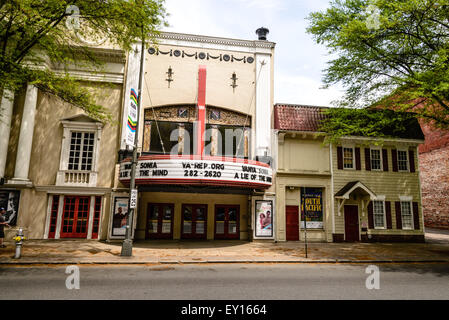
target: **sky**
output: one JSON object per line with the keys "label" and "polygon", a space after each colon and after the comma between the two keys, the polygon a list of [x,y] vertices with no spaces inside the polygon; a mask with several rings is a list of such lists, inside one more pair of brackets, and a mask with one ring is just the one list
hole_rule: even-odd
{"label": "sky", "polygon": [[221,37],[251,40],[257,40],[256,29],[263,26],[270,30],[266,40],[276,42],[274,69],[274,102],[323,106],[331,106],[331,102],[341,97],[343,93],[339,86],[334,86],[328,89],[322,89],[322,72],[326,66],[326,62],[330,59],[324,46],[316,44],[311,35],[305,32],[308,24],[306,17],[312,12],[325,10],[329,5],[329,0],[165,0],[165,7],[170,15],[167,19],[170,26],[163,29],[165,31]]}

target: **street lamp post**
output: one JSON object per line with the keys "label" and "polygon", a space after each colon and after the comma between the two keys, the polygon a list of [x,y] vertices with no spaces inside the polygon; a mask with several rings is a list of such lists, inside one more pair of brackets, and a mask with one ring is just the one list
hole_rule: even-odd
{"label": "street lamp post", "polygon": [[134,146],[133,150],[131,171],[130,188],[130,197],[128,215],[126,226],[125,240],[124,240],[122,245],[121,256],[132,256],[132,248],[133,244],[132,237],[132,232],[133,220],[135,209],[135,204],[132,205],[131,200],[134,193],[135,187],[135,179],[138,156],[137,152],[138,144],[138,138],[140,115],[140,109],[142,101],[142,88],[143,68],[145,49],[145,40],[144,29],[142,25],[142,40],[141,49],[140,68],[138,90],[137,117],[135,133],[134,142]]}

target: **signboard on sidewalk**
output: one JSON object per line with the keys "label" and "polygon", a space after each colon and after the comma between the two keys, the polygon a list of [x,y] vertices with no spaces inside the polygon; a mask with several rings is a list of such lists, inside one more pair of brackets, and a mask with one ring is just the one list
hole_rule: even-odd
{"label": "signboard on sidewalk", "polygon": [[322,192],[322,188],[304,188],[305,190],[301,197],[301,210],[302,214],[301,221],[301,228],[304,228],[304,212],[306,213],[307,219],[307,229],[323,229],[323,211]]}
{"label": "signboard on sidewalk", "polygon": [[272,214],[273,210],[272,200],[256,200],[255,211],[255,237],[273,237],[273,218]]}
{"label": "signboard on sidewalk", "polygon": [[12,226],[15,226],[17,222],[17,218],[18,210],[19,205],[20,191],[10,191],[4,190],[6,191],[0,191],[0,207],[3,207],[6,211],[5,217],[6,221],[5,222]]}
{"label": "signboard on sidewalk", "polygon": [[113,213],[112,231],[111,234],[113,236],[125,236],[126,230],[126,224],[128,216],[128,205],[129,197],[116,197],[114,202]]}

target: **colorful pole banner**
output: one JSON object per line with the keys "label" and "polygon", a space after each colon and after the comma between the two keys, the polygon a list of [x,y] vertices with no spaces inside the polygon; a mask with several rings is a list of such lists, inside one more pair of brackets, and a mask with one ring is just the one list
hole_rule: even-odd
{"label": "colorful pole banner", "polygon": [[130,97],[130,104],[128,109],[127,130],[126,140],[126,144],[131,147],[134,148],[136,129],[138,118],[137,112],[138,98],[136,91],[132,88],[131,90]]}

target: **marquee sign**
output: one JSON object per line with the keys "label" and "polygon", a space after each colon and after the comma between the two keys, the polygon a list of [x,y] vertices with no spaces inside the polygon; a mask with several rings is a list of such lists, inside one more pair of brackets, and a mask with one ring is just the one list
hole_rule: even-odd
{"label": "marquee sign", "polygon": [[[197,159],[199,160],[187,159],[144,159],[138,161],[136,173],[136,184],[151,184],[155,183],[166,184],[190,184],[223,185],[236,186],[254,188],[269,188],[272,184],[272,169],[262,163],[231,158],[229,161],[220,161]],[[131,170],[131,162],[124,161],[120,166],[120,182],[128,184],[130,180]]]}

